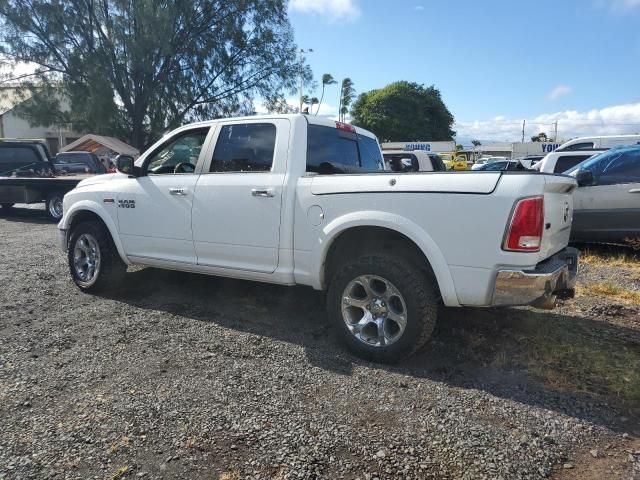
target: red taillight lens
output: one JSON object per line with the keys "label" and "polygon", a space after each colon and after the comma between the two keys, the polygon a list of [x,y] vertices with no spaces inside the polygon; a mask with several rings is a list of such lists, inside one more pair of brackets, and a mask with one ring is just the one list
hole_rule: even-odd
{"label": "red taillight lens", "polygon": [[511,251],[536,252],[540,250],[543,232],[544,216],[544,201],[543,197],[534,197],[520,200],[517,204],[514,210],[506,239],[502,248]]}

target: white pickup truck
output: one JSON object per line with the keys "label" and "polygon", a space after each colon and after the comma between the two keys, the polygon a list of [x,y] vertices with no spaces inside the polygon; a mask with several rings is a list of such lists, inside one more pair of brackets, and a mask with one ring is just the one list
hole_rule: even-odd
{"label": "white pickup truck", "polygon": [[67,252],[71,277],[84,292],[117,286],[129,265],[135,264],[287,285],[305,285],[328,290],[328,315],[353,351],[371,360],[395,362],[417,351],[430,338],[440,303],[450,307],[523,305],[552,306],[558,292],[571,293],[577,270],[577,251],[567,248],[571,228],[573,177],[520,172],[398,173],[384,171],[384,161],[375,135],[357,127],[312,116],[287,115],[225,119],[184,126],[164,136],[135,162],[130,156],[118,158],[118,173],[92,177],[65,195],[59,231],[61,247]]}

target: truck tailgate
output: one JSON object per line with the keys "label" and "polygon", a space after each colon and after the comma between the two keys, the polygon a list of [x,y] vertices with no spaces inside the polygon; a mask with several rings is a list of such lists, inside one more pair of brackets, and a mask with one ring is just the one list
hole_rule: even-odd
{"label": "truck tailgate", "polygon": [[542,261],[566,247],[569,241],[573,212],[573,191],[578,185],[572,177],[558,175],[544,175],[545,182],[544,195],[544,229],[540,254]]}

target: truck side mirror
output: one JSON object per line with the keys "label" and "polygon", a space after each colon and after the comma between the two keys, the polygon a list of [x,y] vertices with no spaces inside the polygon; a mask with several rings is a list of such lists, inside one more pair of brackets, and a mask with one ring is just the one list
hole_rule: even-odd
{"label": "truck side mirror", "polygon": [[135,172],[134,159],[132,156],[124,155],[118,155],[116,159],[116,168],[118,172],[132,176],[135,176]]}
{"label": "truck side mirror", "polygon": [[580,187],[585,186],[589,186],[594,185],[594,178],[592,170],[580,169],[576,174],[576,181]]}

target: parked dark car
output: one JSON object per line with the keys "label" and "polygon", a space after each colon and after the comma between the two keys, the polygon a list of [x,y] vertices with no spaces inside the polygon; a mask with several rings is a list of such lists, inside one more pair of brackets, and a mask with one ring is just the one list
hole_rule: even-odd
{"label": "parked dark car", "polygon": [[72,151],[70,152],[66,152],[58,153],[53,160],[55,167],[58,172],[71,173],[80,173],[101,174],[108,173],[105,167],[100,161],[98,157],[94,154],[89,152]]}
{"label": "parked dark car", "polygon": [[591,157],[565,173],[576,177],[579,186],[574,195],[574,210],[571,237],[572,241],[599,242],[624,242],[627,238],[640,238],[640,145],[615,148]]}
{"label": "parked dark car", "polygon": [[476,171],[510,171],[527,170],[519,161],[509,160],[504,161],[500,160],[501,161],[496,161],[487,163],[476,169]]}

